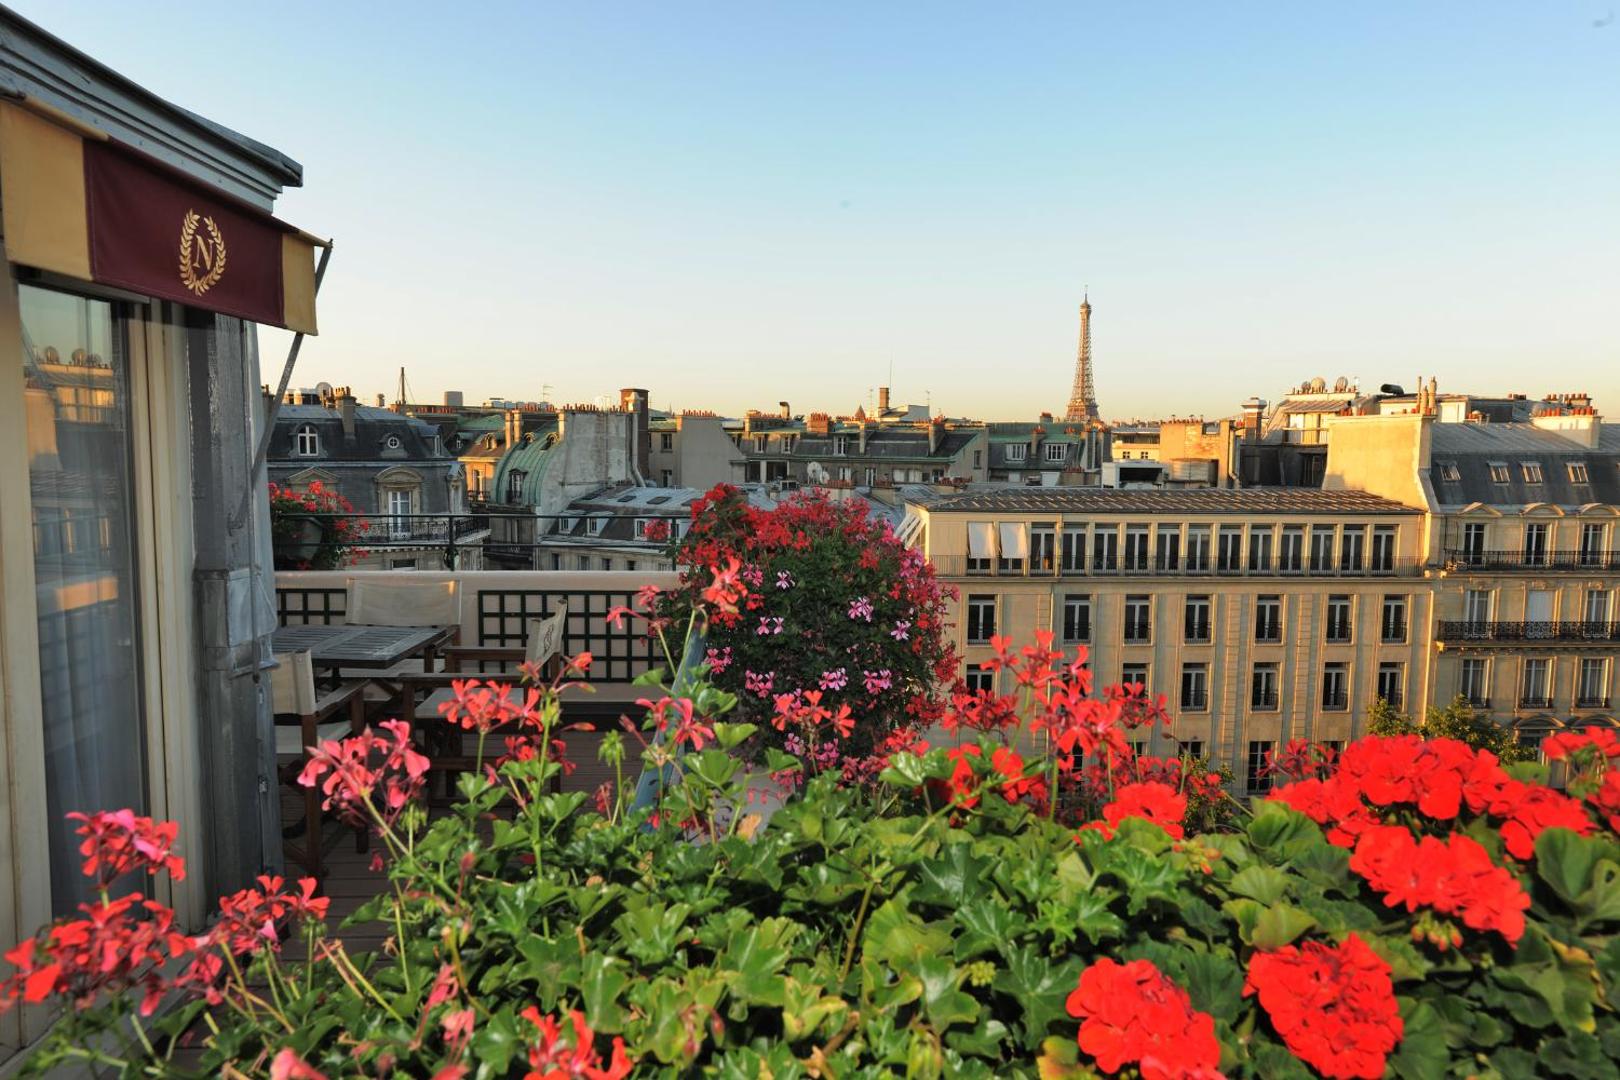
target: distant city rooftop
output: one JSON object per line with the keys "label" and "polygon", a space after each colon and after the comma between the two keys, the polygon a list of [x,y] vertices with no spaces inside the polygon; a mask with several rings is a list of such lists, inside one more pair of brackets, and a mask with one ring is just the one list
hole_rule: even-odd
{"label": "distant city rooftop", "polygon": [[1257,488],[1241,489],[1195,488],[1151,490],[1070,487],[1066,488],[1036,488],[973,492],[939,501],[928,508],[932,512],[1171,513],[1302,514],[1364,514],[1419,515],[1421,511],[1363,491],[1304,488]]}

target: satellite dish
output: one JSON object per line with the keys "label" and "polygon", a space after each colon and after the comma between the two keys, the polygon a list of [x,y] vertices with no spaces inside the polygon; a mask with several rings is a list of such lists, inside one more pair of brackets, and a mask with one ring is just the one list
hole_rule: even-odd
{"label": "satellite dish", "polygon": [[322,381],[317,384],[316,388],[316,392],[319,397],[324,400],[333,396],[334,390],[332,386],[329,382]]}
{"label": "satellite dish", "polygon": [[1312,379],[1310,383],[1310,391],[1313,393],[1321,393],[1325,391],[1326,387],[1325,378],[1318,376]]}
{"label": "satellite dish", "polygon": [[1340,376],[1335,382],[1334,387],[1334,391],[1340,393],[1348,391],[1349,387],[1349,381],[1347,377]]}

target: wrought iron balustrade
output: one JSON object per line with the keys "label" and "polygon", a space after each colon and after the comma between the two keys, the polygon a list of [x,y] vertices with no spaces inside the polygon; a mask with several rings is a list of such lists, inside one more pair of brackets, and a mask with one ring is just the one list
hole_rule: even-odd
{"label": "wrought iron balustrade", "polygon": [[1620,550],[1480,549],[1445,549],[1444,556],[1447,563],[1455,568],[1495,571],[1620,571]]}
{"label": "wrought iron balustrade", "polygon": [[1440,641],[1459,643],[1572,644],[1591,643],[1612,645],[1620,642],[1620,622],[1556,621],[1461,621],[1441,620],[1438,626],[1437,636]]}

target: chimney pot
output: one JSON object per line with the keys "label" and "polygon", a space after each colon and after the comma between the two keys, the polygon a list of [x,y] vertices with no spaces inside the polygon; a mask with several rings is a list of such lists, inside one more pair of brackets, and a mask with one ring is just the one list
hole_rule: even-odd
{"label": "chimney pot", "polygon": [[890,388],[886,386],[882,386],[878,388],[878,408],[880,412],[887,411],[890,407]]}

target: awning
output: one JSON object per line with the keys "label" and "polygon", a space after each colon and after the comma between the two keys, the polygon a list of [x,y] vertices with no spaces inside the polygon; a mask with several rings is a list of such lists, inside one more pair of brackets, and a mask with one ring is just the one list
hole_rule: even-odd
{"label": "awning", "polygon": [[1023,559],[1028,557],[1028,541],[1025,524],[1017,522],[1002,522],[999,526],[1001,557],[1005,559]]}
{"label": "awning", "polygon": [[987,522],[971,522],[967,524],[969,558],[986,559],[994,557],[996,552],[995,545],[994,528],[992,524]]}
{"label": "awning", "polygon": [[316,334],[314,249],[329,243],[296,229],[229,194],[31,99],[23,103],[0,102],[0,214],[6,257],[14,263],[307,334]]}

